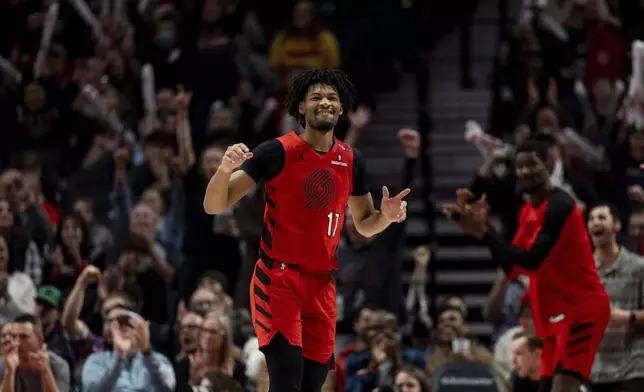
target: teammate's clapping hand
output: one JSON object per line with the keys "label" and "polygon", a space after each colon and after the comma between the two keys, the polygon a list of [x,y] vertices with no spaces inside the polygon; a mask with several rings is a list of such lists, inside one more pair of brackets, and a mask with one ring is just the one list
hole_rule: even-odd
{"label": "teammate's clapping hand", "polygon": [[389,192],[387,186],[382,187],[383,196],[380,209],[382,213],[389,222],[395,222],[399,223],[404,221],[406,218],[406,208],[407,202],[402,199],[412,191],[408,188],[404,190],[392,198],[390,198]]}
{"label": "teammate's clapping hand", "polygon": [[238,143],[228,147],[224,155],[222,162],[219,169],[227,172],[231,172],[241,166],[243,162],[253,157],[252,153],[246,145],[242,143]]}

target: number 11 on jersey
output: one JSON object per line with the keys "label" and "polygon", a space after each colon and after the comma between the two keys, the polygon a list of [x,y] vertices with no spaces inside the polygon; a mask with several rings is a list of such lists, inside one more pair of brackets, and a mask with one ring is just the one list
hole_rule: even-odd
{"label": "number 11 on jersey", "polygon": [[329,212],[328,216],[327,214],[328,220],[328,231],[327,233],[329,237],[334,237],[336,233],[339,222],[340,215],[339,213]]}

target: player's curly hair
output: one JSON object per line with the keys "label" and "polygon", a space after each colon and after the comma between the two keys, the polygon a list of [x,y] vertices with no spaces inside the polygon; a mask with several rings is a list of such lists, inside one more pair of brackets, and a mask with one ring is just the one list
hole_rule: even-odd
{"label": "player's curly hair", "polygon": [[321,84],[332,86],[336,89],[344,112],[350,112],[353,108],[357,94],[356,89],[345,73],[337,69],[323,68],[325,69],[312,69],[304,71],[296,76],[291,85],[285,97],[285,106],[289,114],[299,122],[303,128],[305,125],[305,117],[299,113],[299,104],[304,100],[309,88],[314,85]]}

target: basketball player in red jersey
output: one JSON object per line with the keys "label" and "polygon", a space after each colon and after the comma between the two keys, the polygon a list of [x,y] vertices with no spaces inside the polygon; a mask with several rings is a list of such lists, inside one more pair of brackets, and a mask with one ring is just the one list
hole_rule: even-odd
{"label": "basketball player in red jersey", "polygon": [[515,157],[515,168],[517,183],[521,189],[531,199],[520,209],[519,226],[511,245],[506,243],[489,225],[484,197],[473,203],[467,203],[472,195],[466,190],[458,190],[459,203],[444,205],[443,212],[464,231],[481,240],[488,246],[495,261],[499,262],[509,277],[525,274],[529,276],[529,295],[536,333],[544,339],[540,368],[540,392],[578,392],[582,384],[588,380],[597,350],[601,342],[610,317],[610,302],[598,274],[584,220],[583,214],[573,198],[569,194],[553,185],[545,163],[548,157],[548,145],[530,138],[517,149]]}
{"label": "basketball player in red jersey", "polygon": [[332,362],[335,342],[336,308],[335,284],[329,272],[338,268],[336,252],[343,226],[345,211],[349,206],[358,233],[369,238],[396,222],[402,222],[406,217],[406,202],[402,199],[411,192],[408,188],[392,198],[384,186],[380,211],[376,209],[366,184],[364,160],[358,151],[333,137],[333,131],[341,115],[352,108],[356,90],[343,72],[330,69],[314,69],[303,72],[296,77],[285,98],[285,105],[290,115],[297,119],[304,129],[302,133],[291,132],[284,136],[262,143],[252,153],[244,144],[236,144],[228,148],[218,170],[209,183],[204,202],[205,211],[210,214],[222,213],[247,194],[257,183],[265,182],[266,203],[260,253],[251,284],[251,309],[254,327],[266,359],[270,382],[269,392],[320,392]]}

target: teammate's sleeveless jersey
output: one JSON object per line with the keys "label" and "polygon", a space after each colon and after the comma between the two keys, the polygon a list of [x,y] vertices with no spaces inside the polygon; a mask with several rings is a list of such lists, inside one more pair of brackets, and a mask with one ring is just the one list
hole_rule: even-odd
{"label": "teammate's sleeveless jersey", "polygon": [[314,271],[326,271],[338,269],[336,252],[344,222],[345,211],[353,186],[352,172],[353,166],[353,151],[349,146],[336,139],[330,151],[326,153],[317,152],[294,132],[290,133],[277,139],[283,146],[285,153],[284,166],[280,174],[265,183],[266,203],[263,231],[260,248],[268,257],[277,261],[300,266],[303,270]]}

